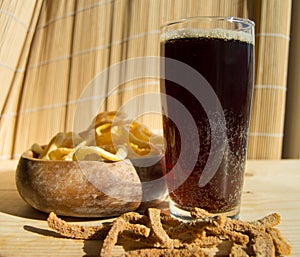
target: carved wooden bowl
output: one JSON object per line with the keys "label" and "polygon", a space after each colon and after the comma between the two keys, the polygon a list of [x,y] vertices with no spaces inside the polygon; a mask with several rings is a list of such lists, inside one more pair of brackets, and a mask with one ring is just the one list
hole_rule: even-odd
{"label": "carved wooden bowl", "polygon": [[20,195],[27,203],[36,209],[48,213],[53,211],[60,215],[82,217],[106,217],[119,215],[124,212],[136,210],[140,205],[142,198],[142,192],[141,183],[136,171],[132,164],[127,161],[113,162],[79,161],[53,161],[37,159],[32,157],[32,151],[27,151],[21,157],[19,161],[16,173],[16,184]]}
{"label": "carved wooden bowl", "polygon": [[[53,211],[60,215],[78,217],[111,217],[119,215],[125,212],[137,210],[141,203],[148,205],[154,204],[165,198],[167,191],[164,184],[158,183],[156,188],[153,188],[151,184],[147,183],[143,185],[143,181],[147,182],[162,177],[162,171],[159,159],[148,167],[135,167],[132,162],[127,160],[117,162],[77,161],[63,161],[45,160],[33,158],[33,153],[29,150],[22,155],[19,161],[16,172],[16,183],[18,191],[21,196],[29,205],[38,210],[48,213]],[[139,161],[135,160],[134,162],[139,165]]]}

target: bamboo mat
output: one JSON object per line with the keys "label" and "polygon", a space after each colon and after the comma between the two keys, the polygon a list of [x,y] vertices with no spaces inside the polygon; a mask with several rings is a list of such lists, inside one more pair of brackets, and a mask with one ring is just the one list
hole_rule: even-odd
{"label": "bamboo mat", "polygon": [[285,0],[257,0],[253,2],[253,9],[249,16],[256,22],[256,60],[255,85],[253,107],[253,113],[251,122],[249,144],[248,158],[267,159],[281,159],[285,113],[286,87],[288,59],[291,7],[291,1]]}
{"label": "bamboo mat", "polygon": [[300,53],[299,49],[300,41],[300,15],[299,17],[300,9],[300,1],[293,1],[292,17],[291,30],[291,38],[289,55],[288,72],[288,76],[287,87],[288,87],[286,103],[286,112],[285,121],[283,157],[286,158],[300,158],[300,105],[299,101],[300,97],[300,74],[299,70],[300,64]]}
{"label": "bamboo mat", "polygon": [[[0,22],[1,26],[0,49],[0,79],[1,83],[0,104],[0,159],[8,159],[12,157],[13,149],[18,145],[15,139],[15,131],[17,124],[18,116],[20,116],[22,111],[19,108],[19,100],[24,97],[22,88],[24,81],[26,67],[36,26],[41,7],[42,1],[0,1]],[[26,138],[29,135],[25,134]],[[21,10],[28,10],[25,12]]]}
{"label": "bamboo mat", "polygon": [[[250,17],[257,23],[256,54],[257,63],[254,102],[249,147],[249,158],[280,158],[281,154],[286,86],[287,59],[288,51],[291,0],[267,0],[263,1],[229,0],[214,0],[210,1],[200,0],[80,0],[75,1],[59,0],[3,0],[0,4],[0,23],[4,29],[0,33],[0,81],[2,82],[0,100],[0,159],[18,158],[22,152],[36,142],[42,144],[48,142],[51,137],[59,131],[72,131],[79,100],[87,86],[96,81],[97,75],[113,65],[125,60],[137,57],[159,55],[159,28],[165,22],[183,17],[199,15],[208,15]],[[142,95],[159,92],[159,83],[157,79],[142,78],[121,84],[113,92],[109,85],[112,80],[122,80],[122,76],[131,70],[120,70],[118,74],[106,72],[97,82],[101,85],[93,93],[93,99],[85,99],[91,106],[99,111],[116,109],[134,97],[141,96],[135,103],[134,110],[147,110],[149,105],[160,106],[159,98],[149,103]],[[158,115],[146,115],[140,118],[149,128],[161,129],[161,121]],[[87,113],[87,120],[91,113]]]}

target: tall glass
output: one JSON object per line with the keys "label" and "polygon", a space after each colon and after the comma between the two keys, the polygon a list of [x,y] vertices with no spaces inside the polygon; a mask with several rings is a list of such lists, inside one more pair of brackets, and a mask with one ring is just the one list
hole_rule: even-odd
{"label": "tall glass", "polygon": [[166,145],[165,155],[170,201],[170,214],[183,220],[190,219],[189,210],[194,207],[199,207],[213,213],[223,214],[237,218],[239,214],[246,158],[251,104],[253,89],[254,55],[254,23],[250,20],[231,17],[193,17],[172,22],[163,26],[161,35],[162,77],[161,85],[163,114],[163,126]]}

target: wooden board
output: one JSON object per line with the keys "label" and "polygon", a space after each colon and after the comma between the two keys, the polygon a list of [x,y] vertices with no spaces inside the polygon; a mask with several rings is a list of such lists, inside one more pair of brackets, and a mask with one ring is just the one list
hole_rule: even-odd
{"label": "wooden board", "polygon": [[[46,219],[47,215],[34,210],[25,203],[20,197],[16,189],[14,181],[14,171],[15,163],[11,162],[0,162],[0,257],[9,256],[9,257],[18,256],[62,256],[67,257],[86,256],[98,256],[101,246],[101,242],[94,240],[74,240],[61,238],[47,227]],[[292,257],[300,256],[300,217],[299,213],[300,199],[300,161],[294,161],[248,161],[241,211],[241,219],[246,220],[254,220],[272,212],[278,212],[282,217],[282,223],[278,226],[286,239],[292,246]],[[67,221],[85,225],[95,225],[110,220],[83,219],[67,218]],[[118,256],[124,252],[123,246],[115,246],[113,250],[113,256]]]}

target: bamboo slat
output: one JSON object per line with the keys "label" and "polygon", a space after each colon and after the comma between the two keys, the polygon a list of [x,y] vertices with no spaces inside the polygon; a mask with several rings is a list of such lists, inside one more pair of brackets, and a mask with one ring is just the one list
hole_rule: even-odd
{"label": "bamboo slat", "polygon": [[0,159],[7,159],[12,158],[14,149],[16,145],[15,134],[16,126],[18,118],[26,110],[19,110],[19,101],[22,97],[23,90],[22,86],[25,74],[25,70],[31,47],[31,45],[34,35],[34,29],[36,26],[42,4],[42,0],[31,0],[27,1],[1,1],[0,6],[0,22],[1,26],[0,39],[0,79],[1,83],[0,104]]}
{"label": "bamboo slat", "polygon": [[[135,67],[127,67],[113,72],[108,68],[123,61],[138,57],[159,55],[159,40],[160,26],[168,21],[190,16],[236,16],[253,18],[257,24],[257,56],[256,84],[253,117],[249,147],[249,158],[279,158],[282,142],[287,61],[289,19],[291,0],[280,1],[214,0],[210,1],[200,0],[87,0],[83,1],[39,0],[18,1],[3,0],[0,4],[0,24],[6,28],[0,33],[0,78],[2,83],[0,99],[0,139],[2,143],[0,147],[0,159],[16,158],[34,142],[45,143],[57,132],[85,128],[97,111],[117,109],[130,101],[137,99],[130,111],[133,116],[145,112],[153,107],[159,107],[160,103],[159,98],[152,100],[147,99],[147,94],[159,93],[159,79],[139,78],[135,80],[123,81]],[[161,120],[159,115],[141,115],[140,120],[154,129],[161,129]],[[276,134],[280,137],[266,137],[261,134]],[[268,33],[278,34],[283,36],[270,37]],[[146,70],[152,67],[142,67]]]}
{"label": "bamboo slat", "polygon": [[18,117],[15,138],[16,145],[14,150],[18,156],[19,151],[30,147],[34,141],[44,144],[56,133],[64,130],[64,123],[66,112],[66,102],[68,90],[69,79],[70,61],[69,57],[72,45],[73,20],[71,16],[62,17],[64,13],[72,13],[75,9],[74,1],[68,1],[61,5],[59,1],[44,1],[38,23],[38,27],[35,33],[31,47],[30,55],[26,72],[26,78],[22,86],[22,97],[19,101],[19,105],[20,111],[28,110]]}
{"label": "bamboo slat", "polygon": [[255,89],[253,103],[253,113],[251,122],[249,144],[248,159],[280,159],[282,151],[283,132],[285,108],[287,71],[288,61],[289,36],[291,9],[291,1],[271,0],[257,0],[253,2],[252,12],[249,17],[256,21],[256,58]]}
{"label": "bamboo slat", "polygon": [[299,103],[300,95],[300,75],[299,71],[300,63],[300,53],[299,49],[300,41],[300,33],[299,29],[300,23],[300,19],[299,15],[300,11],[300,1],[293,1],[292,4],[293,8],[292,9],[291,34],[291,39],[289,56],[288,73],[288,78],[287,85],[288,89],[287,93],[286,110],[286,114],[284,135],[284,139],[283,158],[300,158],[300,107]]}
{"label": "bamboo slat", "polygon": [[214,0],[210,1],[200,0],[197,1],[193,0],[185,0],[187,1],[179,0],[167,0],[163,2],[163,8],[162,6],[163,13],[163,23],[173,20],[180,19],[185,17],[198,16],[229,16],[244,17],[248,17],[247,0],[229,0],[225,1],[221,0]]}
{"label": "bamboo slat", "polygon": [[[72,38],[73,42],[71,58],[71,66],[68,85],[67,116],[65,118],[65,130],[73,130],[74,121],[76,113],[78,100],[84,93],[86,89],[93,81],[96,75],[110,65],[110,60],[112,28],[111,20],[114,9],[113,1],[78,1],[78,5],[73,19],[75,19]],[[102,98],[106,94],[107,88],[107,78],[103,78],[101,81],[97,91],[93,93],[94,97]],[[91,118],[89,114],[89,110],[87,110],[86,117],[80,117],[86,128]],[[96,106],[97,102],[93,101],[85,101],[85,103],[89,103],[92,107]]]}

